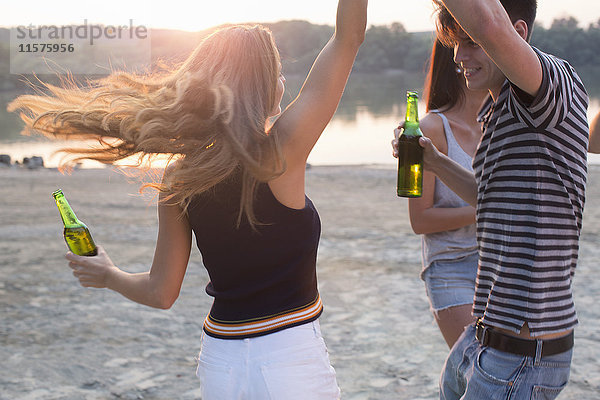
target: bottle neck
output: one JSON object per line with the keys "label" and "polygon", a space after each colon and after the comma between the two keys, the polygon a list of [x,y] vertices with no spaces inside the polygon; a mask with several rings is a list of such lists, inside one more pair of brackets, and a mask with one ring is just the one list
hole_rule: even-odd
{"label": "bottle neck", "polygon": [[57,196],[56,201],[63,223],[65,227],[70,227],[79,225],[79,221],[76,216],[69,204],[64,196]]}
{"label": "bottle neck", "polygon": [[417,98],[409,96],[408,98],[407,105],[406,120],[405,118],[404,126],[403,135],[407,136],[422,136],[419,125],[418,112],[418,102]]}
{"label": "bottle neck", "polygon": [[419,122],[418,113],[418,102],[416,98],[409,97],[407,102],[407,106],[406,115],[405,121],[410,123],[417,124],[417,126]]}

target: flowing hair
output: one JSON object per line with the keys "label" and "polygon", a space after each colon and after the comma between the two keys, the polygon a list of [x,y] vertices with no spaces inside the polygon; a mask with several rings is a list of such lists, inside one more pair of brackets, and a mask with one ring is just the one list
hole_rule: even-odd
{"label": "flowing hair", "polygon": [[77,156],[74,161],[90,159],[109,164],[133,155],[139,155],[138,167],[144,159],[151,159],[160,154],[166,154],[179,159],[161,181],[145,185],[165,194],[163,200],[180,206],[185,213],[193,196],[203,193],[228,177],[235,171],[241,171],[242,185],[238,227],[244,215],[252,226],[258,223],[253,210],[253,201],[258,183],[268,181],[283,173],[285,166],[276,132],[267,132],[266,127],[269,116],[278,100],[276,92],[280,66],[280,57],[270,31],[262,26],[237,25],[221,29],[206,38],[178,68],[168,72],[142,75],[116,71],[105,78],[89,82],[83,87],[64,81],[58,86],[42,83],[50,94],[21,95],[9,104],[8,111],[18,111],[26,126],[24,135],[32,131],[51,138],[68,139],[98,139],[102,148],[76,149],[72,148],[60,150]]}

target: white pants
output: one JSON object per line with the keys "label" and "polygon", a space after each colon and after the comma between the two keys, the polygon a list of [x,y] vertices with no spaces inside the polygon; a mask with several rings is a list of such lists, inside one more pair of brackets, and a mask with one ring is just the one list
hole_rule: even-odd
{"label": "white pants", "polygon": [[334,400],[340,398],[340,390],[337,385],[335,372],[330,363],[326,347],[322,337],[318,320],[298,326],[256,338],[232,340],[214,338],[203,333],[201,350],[198,362],[197,375],[200,379],[202,400],[232,400],[236,399],[251,400]]}

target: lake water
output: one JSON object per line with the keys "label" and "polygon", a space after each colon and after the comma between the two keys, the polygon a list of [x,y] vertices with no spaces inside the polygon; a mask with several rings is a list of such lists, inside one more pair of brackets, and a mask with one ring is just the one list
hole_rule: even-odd
{"label": "lake water", "polygon": [[[393,136],[393,130],[400,121],[404,119],[406,90],[420,89],[421,76],[414,74],[389,73],[382,75],[352,75],[338,110],[309,157],[309,163],[316,165],[350,165],[369,164],[394,165],[396,160],[392,157],[390,143]],[[6,112],[6,103],[15,96],[5,95],[0,97],[0,154],[9,154],[13,161],[21,160],[25,157],[42,156],[46,167],[56,167],[60,161],[60,156],[53,156],[54,152],[66,143],[23,137],[18,134],[22,126],[15,116]],[[287,77],[286,92],[284,99],[284,105],[290,102],[297,93],[302,82],[302,77]],[[600,109],[600,93],[592,93],[588,114],[590,120]],[[589,163],[600,164],[600,155],[589,154]],[[100,163],[86,162],[83,167],[100,167]],[[421,116],[425,112],[421,104]]]}

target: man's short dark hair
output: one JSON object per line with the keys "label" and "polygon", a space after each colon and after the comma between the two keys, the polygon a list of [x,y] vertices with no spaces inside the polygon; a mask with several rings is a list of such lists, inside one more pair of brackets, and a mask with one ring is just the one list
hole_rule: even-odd
{"label": "man's short dark hair", "polygon": [[[437,24],[438,37],[440,41],[447,45],[452,45],[459,38],[464,35],[463,30],[440,0],[433,0],[436,7],[438,16],[436,26]],[[527,24],[528,30],[528,35],[527,40],[529,40],[532,32],[537,10],[537,0],[499,0],[505,9],[513,25],[517,20],[522,20]]]}

